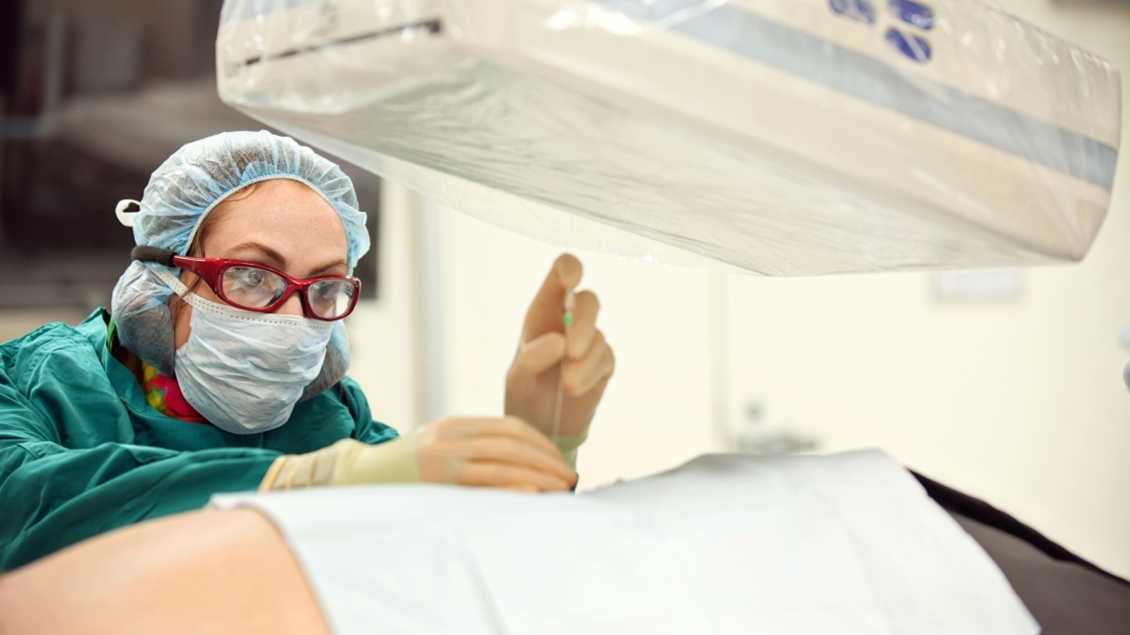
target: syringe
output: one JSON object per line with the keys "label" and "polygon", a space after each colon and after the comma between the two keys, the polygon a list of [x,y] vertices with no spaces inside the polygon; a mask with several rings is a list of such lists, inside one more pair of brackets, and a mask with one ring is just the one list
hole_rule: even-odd
{"label": "syringe", "polygon": [[562,357],[559,370],[559,378],[551,440],[556,446],[558,438],[562,414],[564,394],[564,374],[567,357],[568,334],[573,320],[575,301],[575,295],[572,288],[566,288],[564,298],[563,331],[566,338],[566,352]]}

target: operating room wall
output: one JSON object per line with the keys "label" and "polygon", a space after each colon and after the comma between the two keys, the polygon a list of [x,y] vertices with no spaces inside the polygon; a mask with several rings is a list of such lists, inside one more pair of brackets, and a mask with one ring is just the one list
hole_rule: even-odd
{"label": "operating room wall", "polygon": [[[1080,264],[1024,270],[1019,298],[1011,301],[943,302],[933,297],[931,276],[915,274],[789,280],[739,277],[730,279],[731,393],[736,401],[757,397],[821,439],[823,452],[878,445],[915,469],[1001,507],[1088,558],[1123,575],[1130,574],[1130,393],[1122,381],[1122,368],[1130,359],[1130,351],[1119,346],[1119,330],[1130,323],[1130,167],[1123,156],[1118,165],[1110,213],[1088,257]],[[1003,1],[1004,8],[1111,60],[1125,74],[1130,68],[1130,10],[1124,7],[1081,7],[1034,0]],[[1123,99],[1123,122],[1130,120],[1130,109]],[[1122,149],[1130,148],[1124,123]]]}
{"label": "operating room wall", "polygon": [[[603,304],[599,323],[617,354],[617,370],[579,460],[582,490],[664,469],[704,452],[731,448],[719,425],[737,425],[752,402],[818,440],[820,453],[879,446],[916,470],[994,503],[1089,559],[1125,576],[1130,570],[1130,395],[1120,377],[1130,351],[1119,348],[1118,329],[1130,323],[1130,173],[1125,160],[1119,164],[1111,212],[1089,256],[1080,264],[1023,270],[1019,296],[1008,300],[945,302],[934,297],[932,275],[916,273],[784,279],[735,276],[621,260],[607,255],[577,252],[587,268],[582,286],[596,290]],[[388,187],[382,209],[382,298],[350,318],[356,344],[354,374],[368,388],[376,415],[404,430],[443,413],[498,415],[502,409],[504,375],[516,347],[524,312],[559,249],[501,230]],[[1130,68],[1130,11],[1116,6],[1074,6],[1042,0],[1007,0],[1004,8],[1103,55],[1124,71]]]}

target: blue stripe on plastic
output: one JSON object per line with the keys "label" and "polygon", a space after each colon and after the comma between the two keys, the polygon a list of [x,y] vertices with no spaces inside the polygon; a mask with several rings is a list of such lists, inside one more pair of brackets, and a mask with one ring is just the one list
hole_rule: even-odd
{"label": "blue stripe on plastic", "polygon": [[881,61],[729,5],[702,10],[703,0],[596,0],[602,4],[636,18],[654,22],[694,38],[942,128],[1110,190],[1112,186],[1117,158],[1116,148],[922,77],[911,78]]}

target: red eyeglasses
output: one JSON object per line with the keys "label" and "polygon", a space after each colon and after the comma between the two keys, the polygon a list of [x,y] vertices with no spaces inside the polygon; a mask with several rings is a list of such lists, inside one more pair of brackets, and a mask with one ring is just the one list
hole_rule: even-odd
{"label": "red eyeglasses", "polygon": [[299,292],[305,315],[310,318],[326,321],[335,321],[348,316],[353,310],[359,297],[361,283],[357,278],[346,276],[322,276],[306,279],[297,279],[267,265],[237,260],[178,256],[175,252],[148,247],[136,247],[131,255],[136,260],[154,262],[188,270],[200,277],[221,299],[235,307],[251,311],[269,313],[278,310],[295,292]]}

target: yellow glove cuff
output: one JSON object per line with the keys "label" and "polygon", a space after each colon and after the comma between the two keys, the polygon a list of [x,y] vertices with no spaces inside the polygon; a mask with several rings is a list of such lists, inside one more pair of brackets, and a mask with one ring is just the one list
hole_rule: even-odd
{"label": "yellow glove cuff", "polygon": [[416,457],[416,440],[414,432],[406,436],[373,446],[355,442],[343,448],[334,465],[331,484],[336,485],[350,485],[372,483],[414,483],[420,481]]}
{"label": "yellow glove cuff", "polygon": [[274,461],[260,484],[259,491],[267,491],[331,485],[347,485],[371,483],[407,483],[420,481],[416,464],[414,434],[376,445],[370,445],[351,439],[343,439],[330,446],[317,451],[301,455],[289,455],[280,457]]}

